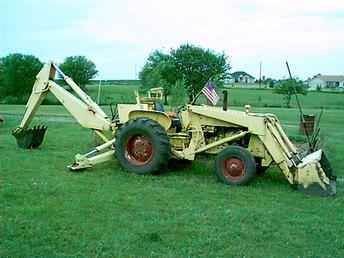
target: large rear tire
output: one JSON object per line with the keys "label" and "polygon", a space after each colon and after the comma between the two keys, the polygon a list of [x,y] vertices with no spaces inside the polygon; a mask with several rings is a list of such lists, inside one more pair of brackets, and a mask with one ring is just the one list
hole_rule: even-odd
{"label": "large rear tire", "polygon": [[246,149],[242,147],[238,146],[229,146],[218,154],[215,160],[215,172],[218,179],[226,184],[231,185],[243,185],[247,184],[255,177],[256,173],[256,164],[253,155]]}
{"label": "large rear tire", "polygon": [[166,166],[170,158],[171,149],[168,135],[162,126],[156,121],[146,118],[138,118],[130,120],[120,127],[116,133],[115,152],[116,157],[122,167],[126,170],[140,175],[157,172],[162,168]]}

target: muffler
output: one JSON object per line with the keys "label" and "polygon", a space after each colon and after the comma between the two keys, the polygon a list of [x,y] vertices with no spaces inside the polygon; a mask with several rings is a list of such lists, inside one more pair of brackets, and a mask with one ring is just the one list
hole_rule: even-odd
{"label": "muffler", "polygon": [[312,153],[303,158],[301,163],[297,165],[296,173],[295,177],[297,185],[297,189],[307,194],[322,196],[334,196],[336,193],[336,177],[333,172],[332,168],[325,154],[321,149],[317,151]]}
{"label": "muffler", "polygon": [[12,134],[16,139],[18,147],[26,149],[33,149],[37,148],[42,144],[47,127],[42,125],[40,126],[36,126],[32,128],[28,129],[26,129],[18,128],[13,131]]}

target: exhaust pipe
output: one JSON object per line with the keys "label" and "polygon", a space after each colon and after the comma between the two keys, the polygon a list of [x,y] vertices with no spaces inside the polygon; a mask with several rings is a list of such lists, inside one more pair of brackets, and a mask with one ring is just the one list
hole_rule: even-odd
{"label": "exhaust pipe", "polygon": [[223,103],[223,109],[225,112],[228,108],[228,93],[225,89],[225,91],[223,91],[223,98],[224,96]]}

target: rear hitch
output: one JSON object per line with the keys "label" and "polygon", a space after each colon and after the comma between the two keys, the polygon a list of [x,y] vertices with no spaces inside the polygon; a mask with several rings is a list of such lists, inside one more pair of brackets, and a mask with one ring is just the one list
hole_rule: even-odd
{"label": "rear hitch", "polygon": [[42,125],[43,126],[34,126],[33,128],[27,129],[18,128],[13,131],[12,134],[16,139],[18,147],[26,149],[33,149],[37,148],[42,144],[47,127]]}

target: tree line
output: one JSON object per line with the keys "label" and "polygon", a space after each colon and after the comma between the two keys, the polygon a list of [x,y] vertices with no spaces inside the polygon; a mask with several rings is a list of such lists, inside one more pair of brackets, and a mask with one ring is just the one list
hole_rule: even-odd
{"label": "tree line", "polygon": [[[17,97],[28,96],[31,92],[37,74],[43,66],[43,63],[36,57],[32,55],[27,55],[18,53],[14,53],[1,58],[0,59],[0,96],[5,97]],[[86,91],[86,85],[90,79],[94,78],[98,72],[95,64],[84,56],[71,56],[64,59],[64,61],[59,65],[66,75],[72,78],[82,88]]]}
{"label": "tree line", "polygon": [[[143,91],[153,87],[163,87],[166,98],[170,94],[172,89],[177,85],[182,85],[191,100],[197,94],[208,80],[212,80],[217,85],[221,86],[229,75],[229,71],[230,67],[227,56],[223,53],[217,53],[212,50],[203,48],[188,44],[184,44],[176,49],[171,49],[169,53],[164,53],[158,50],[152,52],[149,56],[139,75]],[[1,96],[19,96],[28,95],[31,91],[36,76],[43,64],[36,56],[14,53],[0,59],[0,92]],[[86,85],[90,79],[94,78],[98,72],[95,64],[84,56],[71,56],[66,58],[63,63],[59,65],[66,75],[70,76],[81,87],[86,91]]]}
{"label": "tree line", "polygon": [[[144,65],[139,74],[142,90],[147,90],[154,87],[163,87],[165,99],[172,93],[179,95],[183,90],[186,94],[190,102],[208,81],[212,81],[215,86],[220,87],[224,85],[225,80],[229,78],[231,66],[227,55],[215,51],[190,44],[183,44],[175,49],[170,49],[167,53],[160,50],[153,51],[148,57]],[[27,98],[31,92],[35,77],[44,64],[35,56],[16,53],[0,58],[0,102],[2,97],[12,96],[14,98],[23,97]],[[96,76],[98,72],[96,66],[93,61],[84,56],[69,56],[59,65],[63,72],[70,77],[85,91],[87,91],[86,85]],[[306,94],[305,88],[302,82],[297,80],[280,80],[274,88],[275,93],[279,94],[283,94],[286,106],[290,107],[291,98],[295,91],[300,94]]]}

